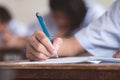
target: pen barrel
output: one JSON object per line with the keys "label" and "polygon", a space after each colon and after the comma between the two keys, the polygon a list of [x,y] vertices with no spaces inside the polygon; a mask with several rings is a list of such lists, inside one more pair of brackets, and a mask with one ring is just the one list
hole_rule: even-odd
{"label": "pen barrel", "polygon": [[52,44],[53,42],[53,41],[48,31],[43,19],[41,16],[37,16],[39,22],[41,26],[43,31],[50,41]]}

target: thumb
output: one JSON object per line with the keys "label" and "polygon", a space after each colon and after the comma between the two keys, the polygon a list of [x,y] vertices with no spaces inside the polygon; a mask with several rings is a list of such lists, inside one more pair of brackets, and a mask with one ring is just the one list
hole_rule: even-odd
{"label": "thumb", "polygon": [[55,48],[55,53],[53,54],[57,54],[59,49],[60,49],[61,46],[63,42],[64,41],[60,38],[56,38],[55,40],[54,38],[53,45]]}

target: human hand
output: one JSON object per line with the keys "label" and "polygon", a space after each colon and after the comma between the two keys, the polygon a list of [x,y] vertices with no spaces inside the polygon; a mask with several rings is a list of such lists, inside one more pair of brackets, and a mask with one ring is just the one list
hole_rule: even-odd
{"label": "human hand", "polygon": [[3,46],[12,47],[21,47],[25,46],[25,39],[10,33],[7,33],[2,36],[4,36],[2,42],[3,42]]}
{"label": "human hand", "polygon": [[120,58],[120,48],[117,53],[112,57],[114,58]]}
{"label": "human hand", "polygon": [[48,59],[52,57],[55,57],[55,54],[57,54],[59,49],[60,49],[60,45],[63,43],[61,38],[57,38],[53,40],[53,45],[42,31],[36,31],[32,36],[27,39],[26,44],[27,42],[26,47],[26,55],[28,59],[33,60],[38,60],[36,61],[44,60]]}

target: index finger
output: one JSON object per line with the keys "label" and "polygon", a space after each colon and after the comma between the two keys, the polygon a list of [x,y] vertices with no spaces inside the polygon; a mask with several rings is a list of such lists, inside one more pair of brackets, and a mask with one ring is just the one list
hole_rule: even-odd
{"label": "index finger", "polygon": [[37,40],[38,38],[38,42],[39,40],[46,48],[50,53],[54,54],[55,50],[55,49],[51,42],[50,41],[42,31],[36,31],[35,36]]}

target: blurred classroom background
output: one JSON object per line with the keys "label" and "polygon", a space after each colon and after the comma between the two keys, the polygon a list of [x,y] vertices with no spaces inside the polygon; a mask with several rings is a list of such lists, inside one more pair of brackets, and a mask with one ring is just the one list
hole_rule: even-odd
{"label": "blurred classroom background", "polygon": [[[14,18],[27,24],[28,24],[32,21],[36,19],[35,14],[35,13],[39,11],[42,15],[48,12],[49,12],[48,4],[48,0],[0,0],[0,5],[6,6],[12,13],[12,14],[14,17]],[[92,0],[98,2],[99,2],[99,3],[104,5],[107,10],[111,4],[114,0]]]}
{"label": "blurred classroom background", "polygon": [[[13,30],[12,31],[16,33],[18,33],[19,37],[15,36],[17,35],[6,33],[8,34],[3,34],[5,38],[2,42],[1,40],[1,36],[3,38],[0,32],[0,61],[6,61],[21,60],[26,59],[25,54],[25,40],[26,38],[24,34],[27,34],[21,27],[29,27],[28,25],[34,21],[36,20],[36,15],[35,17],[36,12],[40,12],[43,15],[47,14],[49,12],[48,1],[49,0],[0,0],[0,6],[2,6],[8,9],[12,15],[13,19],[18,22],[13,25],[16,26],[16,24],[19,28],[20,27],[20,28],[14,30],[14,27],[12,27]],[[14,74],[14,72],[10,70],[11,71],[1,71],[0,69],[0,75],[1,79],[0,80],[13,80],[15,72]],[[105,8],[108,9],[110,5],[115,1],[113,0],[92,0],[95,1],[103,5],[104,5]],[[20,31],[22,32],[16,31],[20,29],[21,29]],[[8,77],[4,77],[4,75],[6,76]],[[1,26],[0,29],[1,31]],[[25,29],[27,28],[22,28]],[[1,44],[4,43],[6,44]],[[20,38],[21,37],[23,38]],[[12,43],[9,43],[10,42]]]}
{"label": "blurred classroom background", "polygon": [[[9,44],[6,47],[6,43],[5,45],[4,43],[2,47],[0,43],[0,61],[13,60],[19,60],[25,58],[25,42],[24,42],[26,37],[25,37],[24,33],[25,35],[26,33],[24,29],[23,31],[21,27],[28,27],[29,24],[36,20],[36,15],[35,17],[36,12],[40,12],[41,14],[42,15],[43,15],[49,12],[48,1],[49,0],[0,0],[0,6],[2,6],[8,9],[12,15],[12,16],[15,21],[19,21],[13,25],[18,25],[20,28],[14,30],[14,28],[13,26],[12,28],[13,30],[11,30],[21,36],[23,37],[21,38],[20,38],[16,36],[13,34],[14,35],[5,34],[6,40],[5,38],[4,42]],[[105,6],[106,9],[108,9],[111,4],[112,4],[114,0],[92,0],[95,1]],[[12,42],[13,43],[9,43],[11,38]],[[21,32],[17,31],[17,30],[21,29]],[[20,44],[18,47],[18,43]],[[27,28],[22,28],[25,29]],[[15,40],[16,38],[16,42]]]}

